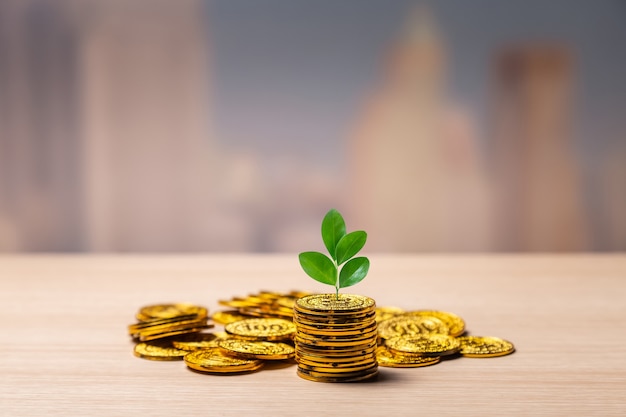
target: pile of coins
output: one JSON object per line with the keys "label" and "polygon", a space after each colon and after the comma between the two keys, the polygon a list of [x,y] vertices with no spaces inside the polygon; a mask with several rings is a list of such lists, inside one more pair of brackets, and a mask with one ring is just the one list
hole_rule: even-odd
{"label": "pile of coins", "polygon": [[[275,318],[246,318],[226,324],[224,332],[202,333],[201,331],[215,325],[208,323],[208,310],[203,307],[190,304],[165,304],[142,307],[136,315],[139,322],[128,326],[128,332],[137,343],[134,348],[134,355],[145,359],[161,361],[184,360],[187,366],[194,371],[212,374],[230,374],[257,371],[270,361],[290,361],[296,355],[292,340],[295,333],[295,326],[291,319]],[[276,298],[289,297],[295,300],[295,296],[288,294],[275,294]]]}
{"label": "pile of coins", "polygon": [[253,317],[262,317],[266,318],[277,317],[291,320],[293,316],[293,307],[295,300],[310,294],[302,291],[293,291],[286,293],[267,291],[260,291],[259,293],[253,294],[246,297],[234,297],[229,300],[218,300],[219,304],[228,307],[232,308],[232,310],[219,311],[213,314],[212,319],[217,323],[225,325],[231,322],[245,319]]}
{"label": "pile of coins", "polygon": [[168,337],[200,332],[201,330],[212,327],[208,322],[208,311],[206,308],[189,304],[181,304],[174,304],[154,305],[141,308],[136,315],[138,323],[128,326],[129,334],[134,338],[140,341],[147,341],[160,339]]}
{"label": "pile of coins", "polygon": [[294,305],[294,321],[297,329],[295,338],[297,374],[304,379],[320,382],[349,382],[365,380],[376,376],[378,372],[378,364],[376,355],[377,339],[376,309],[374,300],[363,296],[343,294],[322,294],[306,296],[297,300]]}
{"label": "pile of coins", "polygon": [[483,358],[501,356],[513,353],[515,349],[512,343],[496,337],[462,336],[465,332],[465,323],[462,318],[452,313],[440,311],[426,310],[403,312],[396,308],[386,311],[382,311],[380,315],[387,314],[385,320],[380,321],[378,330],[380,347],[376,350],[379,366],[396,367],[418,367],[432,365],[439,363],[441,359],[461,356]]}
{"label": "pile of coins", "polygon": [[256,294],[218,301],[232,310],[218,311],[212,315],[213,322],[224,326],[224,331],[209,333],[202,332],[214,326],[205,307],[188,304],[166,304],[143,307],[135,314],[138,322],[128,326],[128,332],[135,342],[134,355],[151,360],[184,360],[189,369],[207,374],[230,374],[256,371],[274,360],[284,364],[297,363],[297,374],[304,379],[325,382],[350,382],[370,379],[377,375],[379,366],[401,368],[435,365],[443,359],[461,357],[474,357],[483,358],[507,355],[516,351],[512,343],[495,337],[465,336],[465,321],[453,313],[431,310],[405,311],[396,307],[376,307],[372,298],[343,294],[325,294],[313,295],[299,291],[284,293],[262,291]]}

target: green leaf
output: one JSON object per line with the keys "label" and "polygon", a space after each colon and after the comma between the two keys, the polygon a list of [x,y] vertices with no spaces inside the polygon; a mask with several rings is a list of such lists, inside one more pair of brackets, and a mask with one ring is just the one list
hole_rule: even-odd
{"label": "green leaf", "polygon": [[320,282],[331,285],[335,285],[336,279],[336,267],[330,259],[324,254],[317,252],[304,252],[299,254],[299,258],[300,264],[307,275]]}
{"label": "green leaf", "polygon": [[341,238],[337,245],[336,250],[336,258],[337,264],[341,264],[345,262],[354,256],[362,249],[366,242],[367,238],[366,232],[362,231],[356,231],[347,234]]}
{"label": "green leaf", "polygon": [[332,259],[336,260],[336,247],[341,238],[346,234],[346,228],[344,220],[340,213],[336,209],[331,209],[325,216],[322,222],[321,232],[323,241],[330,254]]}
{"label": "green leaf", "polygon": [[356,284],[363,280],[367,274],[369,269],[370,264],[368,258],[364,257],[359,257],[352,259],[345,264],[341,270],[339,278],[339,288],[345,288]]}

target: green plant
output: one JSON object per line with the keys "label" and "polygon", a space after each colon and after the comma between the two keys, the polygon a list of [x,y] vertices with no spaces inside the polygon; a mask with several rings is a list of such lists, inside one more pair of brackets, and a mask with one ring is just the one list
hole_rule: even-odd
{"label": "green plant", "polygon": [[366,231],[357,231],[346,233],[345,221],[340,213],[332,208],[324,217],[321,228],[322,239],[331,257],[329,257],[322,253],[313,251],[300,253],[299,258],[300,264],[307,275],[318,281],[335,287],[336,296],[338,300],[339,289],[349,287],[358,283],[365,278],[369,269],[369,259],[365,257],[354,257],[364,246],[367,239]]}

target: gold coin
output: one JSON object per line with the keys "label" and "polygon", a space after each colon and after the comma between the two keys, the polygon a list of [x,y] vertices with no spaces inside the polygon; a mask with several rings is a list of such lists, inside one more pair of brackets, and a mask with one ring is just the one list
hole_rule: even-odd
{"label": "gold coin", "polygon": [[377,328],[375,324],[367,328],[359,329],[355,331],[347,330],[320,330],[314,331],[303,327],[297,324],[297,334],[298,334],[304,337],[313,338],[317,340],[350,340],[368,337],[377,337]]}
{"label": "gold coin", "polygon": [[312,372],[317,372],[321,374],[332,374],[328,376],[339,376],[349,374],[353,374],[359,372],[365,372],[370,370],[378,366],[375,358],[374,358],[360,365],[356,365],[349,367],[335,367],[324,365],[319,366],[317,365],[310,365],[303,362],[302,361],[298,362],[298,366],[300,369]]}
{"label": "gold coin", "polygon": [[175,348],[183,350],[190,351],[212,347],[217,347],[218,337],[213,333],[195,333],[197,334],[192,334],[175,339],[177,340],[172,340],[172,344]]}
{"label": "gold coin", "polygon": [[375,352],[370,354],[356,357],[349,361],[337,361],[333,359],[312,357],[304,355],[296,355],[296,360],[299,364],[311,367],[340,369],[338,368],[352,368],[369,364],[377,361]]}
{"label": "gold coin", "polygon": [[178,321],[167,324],[158,325],[145,327],[138,330],[132,335],[138,337],[142,335],[147,335],[160,333],[193,327],[201,327],[207,325],[207,317],[199,319]]}
{"label": "gold coin", "polygon": [[312,316],[305,316],[295,311],[293,317],[293,321],[301,324],[315,327],[334,328],[357,328],[369,326],[375,323],[375,314],[371,313],[367,315],[357,317],[351,316],[347,316],[340,318],[336,318],[340,316],[334,316],[324,317],[320,316],[316,317]]}
{"label": "gold coin", "polygon": [[254,319],[248,319],[230,323],[225,326],[225,331],[230,334],[245,337],[271,341],[274,340],[283,340],[291,338],[294,334],[296,330],[295,324],[291,321],[278,318],[258,318]]}
{"label": "gold coin", "polygon": [[326,314],[330,313],[337,314],[352,314],[356,312],[363,312],[375,309],[375,301],[368,297],[359,295],[347,294],[319,294],[317,295],[312,295],[300,298],[295,303],[294,308],[298,310],[302,310],[311,314]]}
{"label": "gold coin", "polygon": [[304,355],[314,357],[327,358],[335,360],[353,358],[370,354],[374,352],[377,346],[376,344],[371,346],[361,347],[357,349],[345,349],[341,350],[335,349],[328,349],[317,347],[310,347],[296,343],[296,355]]}
{"label": "gold coin", "polygon": [[177,317],[165,319],[152,319],[144,321],[139,322],[128,326],[128,331],[130,335],[135,334],[142,330],[159,326],[175,325],[183,321],[193,320],[197,320],[200,318],[195,315],[186,315]]}
{"label": "gold coin", "polygon": [[323,343],[319,344],[311,343],[307,340],[305,340],[295,337],[294,341],[298,349],[306,349],[310,351],[320,353],[324,352],[327,353],[334,352],[338,354],[340,353],[355,352],[369,349],[377,346],[377,340],[367,340],[356,345],[346,344],[329,345]]}
{"label": "gold coin", "polygon": [[311,335],[297,330],[295,337],[302,340],[302,341],[320,345],[327,344],[333,346],[347,346],[360,344],[377,339],[377,334],[375,330],[365,334],[360,335],[338,336],[327,336]]}
{"label": "gold coin", "polygon": [[306,380],[317,382],[327,382],[332,383],[343,382],[347,383],[352,382],[358,382],[363,381],[368,379],[372,379],[376,377],[378,373],[378,368],[374,371],[366,373],[362,375],[354,377],[315,377],[311,375],[305,371],[298,369],[297,374],[300,377]]}
{"label": "gold coin", "polygon": [[376,309],[376,321],[379,322],[388,319],[405,312],[406,311],[402,309],[397,307],[380,307]]}
{"label": "gold coin", "polygon": [[238,357],[250,359],[277,360],[282,360],[291,358],[295,356],[295,348],[287,344],[283,343],[259,341],[249,341],[234,339],[226,339],[218,342],[219,347],[228,351],[227,354],[233,354]]}
{"label": "gold coin", "polygon": [[378,323],[378,331],[381,338],[388,339],[405,335],[444,334],[449,334],[449,329],[442,320],[431,316],[414,316],[403,314]]}
{"label": "gold coin", "polygon": [[183,358],[188,352],[174,348],[167,344],[144,343],[140,343],[134,346],[134,355],[141,358],[152,360],[165,361],[182,360]]}
{"label": "gold coin", "polygon": [[137,319],[142,321],[154,319],[168,319],[183,316],[195,316],[198,318],[206,317],[208,313],[207,309],[203,307],[187,303],[175,303],[173,304],[164,304],[152,305],[141,308],[137,314]]}
{"label": "gold coin", "polygon": [[374,365],[370,366],[358,371],[351,372],[335,373],[336,372],[317,371],[303,368],[298,365],[297,372],[302,372],[308,375],[315,378],[333,378],[346,379],[357,378],[368,375],[372,376],[372,375],[378,371],[378,366],[375,362]]}
{"label": "gold coin", "polygon": [[401,354],[405,353],[412,354],[418,354],[426,356],[439,356],[451,354],[458,352],[460,348],[460,344],[459,340],[450,336],[439,334],[431,334],[429,335],[418,335],[412,336],[408,335],[396,337],[386,340],[385,344],[392,352]]}
{"label": "gold coin", "polygon": [[332,329],[304,326],[296,321],[296,326],[298,329],[298,333],[300,333],[321,338],[334,338],[336,337],[340,338],[365,336],[367,335],[371,336],[370,332],[376,334],[376,324],[372,324],[367,327],[353,329],[349,327],[345,329]]}
{"label": "gold coin", "polygon": [[464,356],[481,358],[503,356],[513,353],[515,350],[514,346],[511,342],[495,337],[464,336],[457,339],[460,343],[460,353]]}
{"label": "gold coin", "polygon": [[223,373],[249,372],[258,369],[263,366],[263,362],[258,360],[249,360],[236,358],[223,354],[220,348],[210,348],[208,349],[202,349],[189,352],[184,356],[185,363],[192,369],[204,372]]}
{"label": "gold coin", "polygon": [[441,320],[448,327],[449,331],[449,335],[456,337],[464,333],[465,329],[465,323],[463,319],[457,315],[453,313],[443,311],[429,310],[419,310],[405,313],[406,315],[415,316],[428,316],[435,317]]}
{"label": "gold coin", "polygon": [[154,334],[146,335],[139,335],[138,340],[143,341],[149,341],[161,339],[176,336],[198,333],[207,328],[212,326],[202,326],[200,327],[194,327],[163,332],[163,333]]}
{"label": "gold coin", "polygon": [[251,317],[243,315],[237,310],[229,310],[225,311],[221,311],[215,312],[212,316],[212,318],[216,323],[224,325],[232,322],[246,319]]}
{"label": "gold coin", "polygon": [[323,353],[311,352],[300,349],[296,349],[296,359],[301,358],[307,361],[312,362],[321,363],[319,362],[338,363],[353,362],[362,358],[370,357],[375,356],[376,347],[368,349],[355,352],[354,351],[349,355],[340,356],[336,356],[328,355]]}
{"label": "gold coin", "polygon": [[407,355],[399,355],[394,353],[382,345],[376,351],[377,359],[379,366],[400,368],[417,367],[430,366],[438,363],[442,360],[440,356],[431,357],[433,356]]}

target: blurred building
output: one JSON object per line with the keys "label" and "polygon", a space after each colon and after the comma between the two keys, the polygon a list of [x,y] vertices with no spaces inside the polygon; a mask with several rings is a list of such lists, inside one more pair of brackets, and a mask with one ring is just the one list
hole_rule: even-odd
{"label": "blurred building", "polygon": [[83,211],[84,197],[84,166],[81,158],[83,150],[80,135],[79,115],[81,110],[78,86],[79,71],[77,65],[79,36],[67,11],[50,1],[32,0],[9,0],[0,2],[0,250],[77,250],[83,247],[85,235]]}
{"label": "blurred building", "polygon": [[209,123],[207,35],[203,1],[199,0],[168,1],[140,0],[131,1],[9,0],[0,3],[0,52],[2,59],[0,109],[2,132],[0,139],[0,244],[4,250],[53,250],[142,251],[219,249],[219,233],[212,233],[210,221],[214,204],[213,188],[219,171]]}
{"label": "blurred building", "polygon": [[513,251],[567,251],[588,249],[588,226],[584,212],[580,166],[574,154],[572,140],[572,120],[574,63],[567,49],[557,46],[529,45],[527,46],[505,48],[496,55],[493,67],[494,98],[492,119],[493,127],[494,175],[497,204],[497,246],[500,250]]}
{"label": "blurred building", "polygon": [[477,146],[475,132],[467,115],[461,111],[455,111],[447,96],[446,63],[445,49],[441,36],[432,16],[427,9],[417,8],[410,16],[404,31],[392,49],[387,64],[386,76],[377,92],[371,98],[351,140],[348,154],[352,158],[350,177],[350,210],[358,225],[370,233],[368,248],[372,250],[405,252],[424,251],[468,251],[486,250],[490,248],[489,200],[487,179]]}

